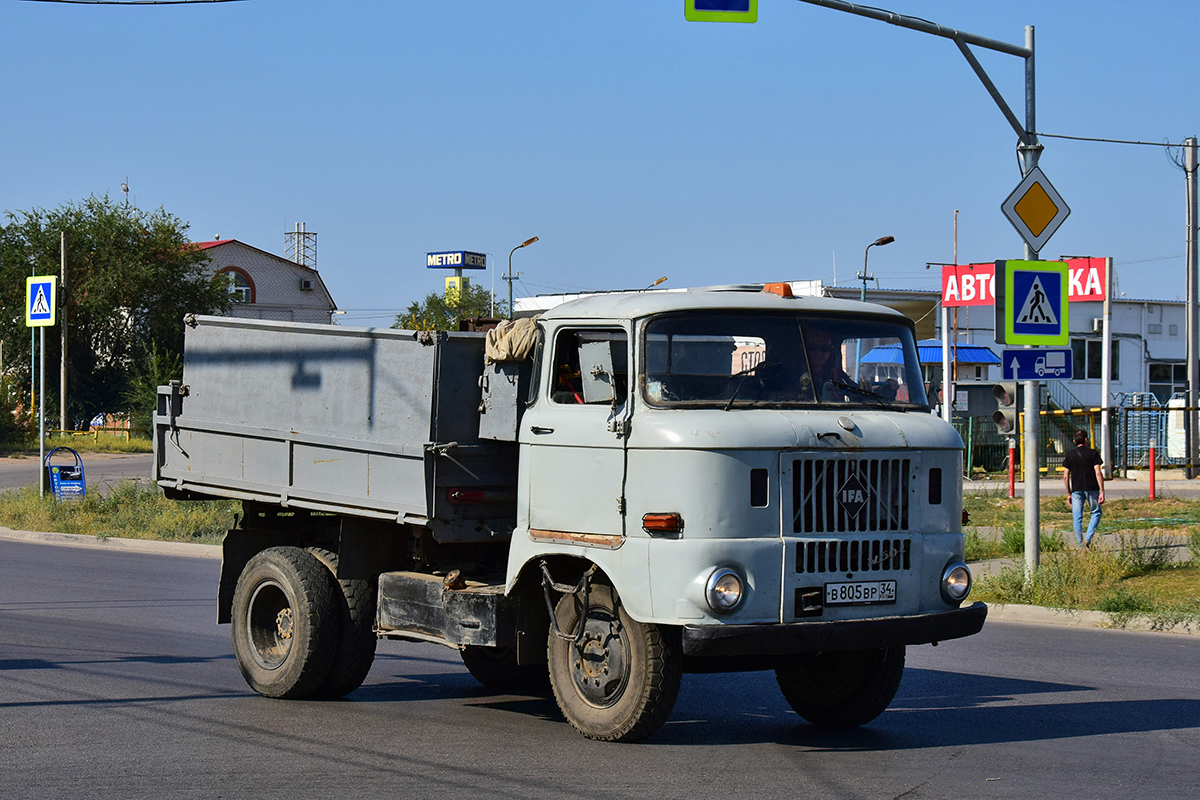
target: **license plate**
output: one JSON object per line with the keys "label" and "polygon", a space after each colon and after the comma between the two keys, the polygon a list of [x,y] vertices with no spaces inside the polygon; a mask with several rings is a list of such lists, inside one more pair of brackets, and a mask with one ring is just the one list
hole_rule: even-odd
{"label": "license plate", "polygon": [[892,603],[896,602],[896,581],[877,581],[873,582],[831,583],[825,584],[825,605],[848,604],[859,604]]}

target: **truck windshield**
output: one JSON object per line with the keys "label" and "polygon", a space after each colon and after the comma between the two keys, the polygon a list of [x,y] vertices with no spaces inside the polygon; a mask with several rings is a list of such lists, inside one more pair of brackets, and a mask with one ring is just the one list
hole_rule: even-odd
{"label": "truck windshield", "polygon": [[668,315],[651,320],[645,329],[641,381],[645,400],[652,405],[725,408],[838,406],[885,407],[900,410],[929,409],[911,327],[893,318],[866,316],[854,317],[810,314],[767,314],[736,312]]}

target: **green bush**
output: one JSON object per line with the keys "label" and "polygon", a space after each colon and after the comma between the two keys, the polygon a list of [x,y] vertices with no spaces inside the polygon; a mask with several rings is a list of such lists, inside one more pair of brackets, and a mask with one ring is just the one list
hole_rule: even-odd
{"label": "green bush", "polygon": [[1153,598],[1148,593],[1135,591],[1123,586],[1117,586],[1099,600],[1096,604],[1096,610],[1116,615],[1127,615],[1148,613],[1156,609]]}
{"label": "green bush", "polygon": [[1116,558],[1123,572],[1123,578],[1144,574],[1163,568],[1172,562],[1172,540],[1161,533],[1151,533],[1143,535],[1136,532],[1120,533]]}
{"label": "green bush", "polygon": [[1193,528],[1189,531],[1187,547],[1192,559],[1200,561],[1200,529]]}

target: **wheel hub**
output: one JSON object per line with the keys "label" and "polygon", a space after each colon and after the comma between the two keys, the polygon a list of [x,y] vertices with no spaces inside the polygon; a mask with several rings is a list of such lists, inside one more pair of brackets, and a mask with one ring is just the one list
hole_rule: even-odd
{"label": "wheel hub", "polygon": [[586,622],[580,640],[572,646],[572,672],[575,684],[582,697],[590,704],[601,707],[610,705],[620,698],[627,683],[629,675],[628,646],[623,629],[618,622],[607,613],[601,614],[594,610]]}
{"label": "wheel hub", "polygon": [[281,610],[276,617],[276,622],[277,636],[283,640],[291,640],[293,633],[293,622],[292,609],[289,607]]}

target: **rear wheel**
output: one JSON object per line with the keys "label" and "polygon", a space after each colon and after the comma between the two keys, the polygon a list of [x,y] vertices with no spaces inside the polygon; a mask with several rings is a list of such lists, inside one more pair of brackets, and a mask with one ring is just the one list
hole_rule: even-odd
{"label": "rear wheel", "polygon": [[873,720],[889,706],[900,684],[905,663],[905,646],[859,651],[840,651],[797,656],[789,664],[776,666],[776,677],[783,694],[794,711],[809,722],[822,727],[845,728],[860,726]]}
{"label": "rear wheel", "polygon": [[250,687],[266,697],[293,699],[312,696],[323,683],[331,671],[338,633],[335,599],[336,585],[325,566],[312,554],[296,547],[274,547],[260,552],[250,559],[240,576],[234,593],[232,613],[233,648],[240,669]]}
{"label": "rear wheel", "polygon": [[[660,626],[640,623],[629,617],[612,587],[592,586],[579,642],[564,640],[551,631],[548,641],[549,676],[556,700],[567,721],[585,737],[607,741],[635,741],[649,737],[665,723],[676,701],[681,681],[682,652],[677,630]],[[555,614],[559,630],[568,632],[576,630],[581,610],[572,594],[560,599]]]}
{"label": "rear wheel", "polygon": [[311,547],[307,550],[324,564],[340,591],[334,598],[339,624],[339,631],[333,663],[328,676],[316,691],[315,696],[327,698],[341,697],[360,687],[369,672],[376,652],[377,638],[374,630],[377,586],[375,581],[364,579],[336,579],[339,555],[323,548]]}

